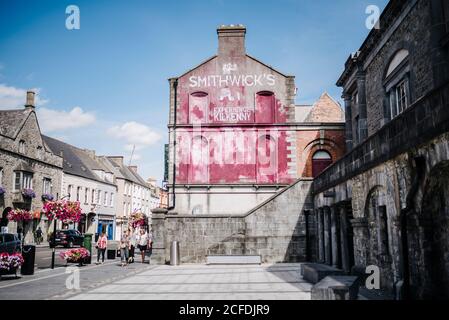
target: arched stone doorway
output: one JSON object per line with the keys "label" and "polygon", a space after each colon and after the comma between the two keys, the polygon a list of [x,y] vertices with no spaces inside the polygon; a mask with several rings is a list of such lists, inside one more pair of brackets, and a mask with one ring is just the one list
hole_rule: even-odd
{"label": "arched stone doorway", "polygon": [[392,258],[390,250],[390,240],[391,236],[389,230],[390,223],[386,203],[386,194],[384,188],[380,186],[375,186],[369,193],[365,205],[365,214],[368,230],[367,249],[367,265],[374,265],[380,268],[380,282],[382,289],[392,290],[394,282],[392,264]]}
{"label": "arched stone doorway", "polygon": [[419,274],[414,276],[421,277],[420,287],[417,294],[423,298],[440,299],[449,299],[449,161],[444,161],[436,166],[431,170],[425,185],[421,213],[418,218],[421,231],[421,258],[423,263],[416,261],[412,262],[421,266],[418,269]]}

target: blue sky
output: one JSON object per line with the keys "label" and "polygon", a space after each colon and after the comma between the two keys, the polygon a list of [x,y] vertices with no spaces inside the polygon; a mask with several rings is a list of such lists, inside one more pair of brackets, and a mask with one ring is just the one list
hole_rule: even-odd
{"label": "blue sky", "polygon": [[[296,75],[297,103],[313,103],[325,90],[340,101],[341,91],[335,84],[350,53],[358,49],[368,33],[365,22],[368,16],[365,12],[368,5],[377,5],[382,11],[388,0],[271,0],[206,0],[172,1],[134,0],[126,1],[104,0],[33,0],[0,0],[0,109],[13,108],[23,105],[25,91],[29,88],[37,89],[39,98],[37,111],[44,133],[80,147],[96,150],[98,154],[123,155],[128,159],[133,145],[137,145],[133,162],[139,166],[139,171],[144,178],[151,176],[161,180],[163,176],[163,145],[167,140],[168,96],[168,78],[180,74],[217,52],[216,26],[223,24],[244,24],[247,28],[246,44],[248,53],[286,74]],[[67,30],[65,26],[67,5],[77,5],[80,10],[80,30]]]}

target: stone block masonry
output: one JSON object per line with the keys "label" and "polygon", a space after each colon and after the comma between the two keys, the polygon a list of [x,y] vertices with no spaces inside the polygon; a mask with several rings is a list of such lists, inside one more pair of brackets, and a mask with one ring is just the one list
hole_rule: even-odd
{"label": "stone block masonry", "polygon": [[307,213],[312,207],[312,199],[310,195],[311,180],[300,180],[283,190],[260,205],[243,215],[204,215],[200,216],[184,215],[168,215],[166,210],[162,209],[153,210],[152,224],[154,239],[152,262],[159,264],[169,263],[170,254],[169,250],[171,241],[178,241],[180,246],[181,263],[206,263],[206,255],[260,255],[263,263],[294,262],[306,261],[308,252],[314,254],[314,235],[306,231]]}

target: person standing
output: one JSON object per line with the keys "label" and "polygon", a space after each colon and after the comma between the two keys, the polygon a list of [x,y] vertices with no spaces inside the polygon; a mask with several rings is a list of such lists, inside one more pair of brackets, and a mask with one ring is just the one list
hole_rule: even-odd
{"label": "person standing", "polygon": [[130,240],[127,229],[125,230],[122,235],[120,242],[121,256],[121,265],[122,267],[126,265],[128,265],[129,251],[130,244]]}
{"label": "person standing", "polygon": [[140,232],[139,244],[139,248],[141,253],[141,257],[142,263],[145,263],[145,255],[148,248],[148,242],[149,240],[148,235],[144,229],[141,229]]}
{"label": "person standing", "polygon": [[105,257],[105,253],[107,246],[107,237],[105,232],[102,232],[102,233],[98,239],[96,246],[97,248],[97,263],[95,264],[99,264],[100,262],[100,254],[102,257],[102,265],[104,262]]}
{"label": "person standing", "polygon": [[128,261],[129,263],[133,263],[134,261],[134,255],[136,244],[136,237],[137,231],[133,232],[133,230],[131,229],[129,229],[130,239],[130,244],[129,257]]}

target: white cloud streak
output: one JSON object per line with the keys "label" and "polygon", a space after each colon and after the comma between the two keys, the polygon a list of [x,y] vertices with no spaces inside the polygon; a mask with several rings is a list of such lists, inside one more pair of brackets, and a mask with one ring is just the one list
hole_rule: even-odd
{"label": "white cloud streak", "polygon": [[75,107],[69,111],[62,111],[44,108],[40,108],[37,113],[38,113],[38,118],[41,128],[43,132],[62,131],[78,128],[84,127],[93,124],[96,120],[95,115],[91,113],[85,112],[79,107]]}
{"label": "white cloud streak", "polygon": [[107,132],[112,137],[120,139],[126,142],[125,150],[130,151],[134,148],[132,147],[135,146],[135,150],[141,150],[158,142],[162,137],[161,135],[149,127],[143,124],[137,122],[131,121],[118,126],[114,126],[108,129]]}

